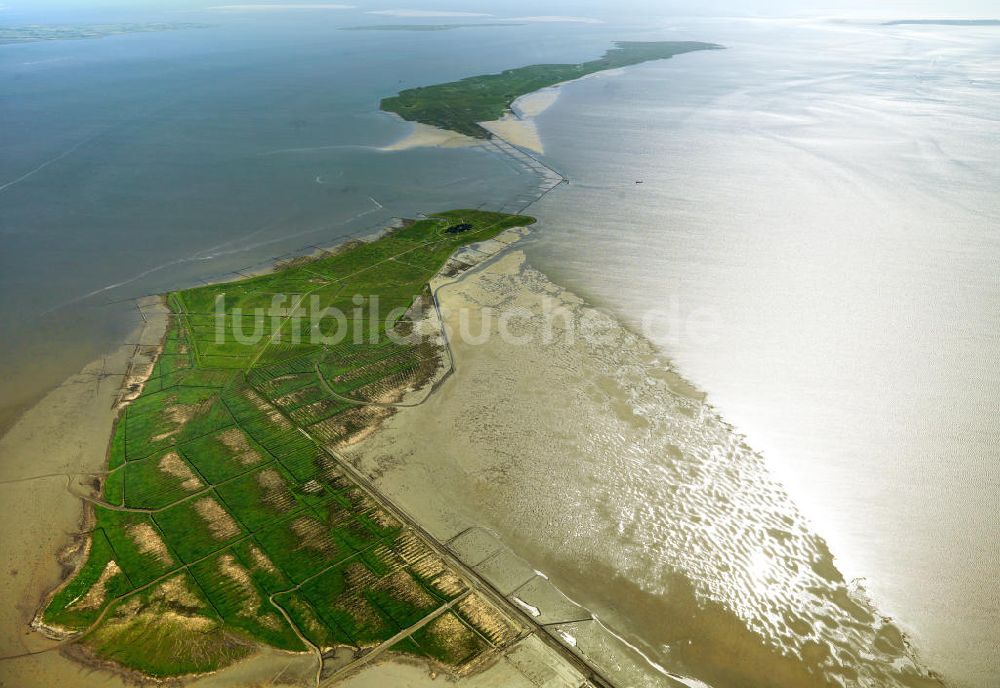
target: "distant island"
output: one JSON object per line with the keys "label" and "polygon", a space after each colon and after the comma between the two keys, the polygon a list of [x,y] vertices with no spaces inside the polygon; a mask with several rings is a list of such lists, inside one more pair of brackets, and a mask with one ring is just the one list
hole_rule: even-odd
{"label": "distant island", "polygon": [[403,31],[424,32],[443,31],[464,28],[487,27],[512,27],[523,26],[523,24],[517,23],[496,23],[464,23],[442,24],[386,24],[343,27],[339,30],[346,31]]}
{"label": "distant island", "polygon": [[882,23],[886,26],[903,25],[932,25],[955,26],[1000,26],[1000,19],[913,19],[909,20],[896,20]]}
{"label": "distant island", "polygon": [[118,24],[69,25],[42,25],[0,26],[0,44],[13,44],[45,41],[90,39],[130,33],[155,32],[207,28],[207,24],[189,23],[122,23]]}
{"label": "distant island", "polygon": [[498,120],[505,114],[518,97],[560,83],[573,80],[594,73],[655,60],[667,59],[676,55],[693,51],[721,49],[719,45],[700,42],[618,42],[600,58],[580,64],[540,64],[511,69],[500,73],[475,76],[452,82],[408,89],[381,101],[381,110],[395,113],[406,120],[430,125],[480,139],[490,138],[490,133],[479,122]]}

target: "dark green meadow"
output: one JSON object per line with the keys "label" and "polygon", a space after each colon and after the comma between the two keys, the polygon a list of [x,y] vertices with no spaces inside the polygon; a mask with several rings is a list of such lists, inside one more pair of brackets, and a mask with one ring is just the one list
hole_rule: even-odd
{"label": "dark green meadow", "polygon": [[666,59],[676,55],[697,50],[716,49],[721,46],[698,42],[618,42],[600,58],[580,64],[540,64],[511,69],[499,73],[468,77],[458,81],[408,89],[381,101],[381,110],[395,113],[404,119],[458,132],[476,138],[489,138],[489,132],[477,123],[497,120],[507,112],[518,97],[551,86],[598,72],[656,60]]}
{"label": "dark green meadow", "polygon": [[[500,610],[481,611],[483,604],[419,537],[382,508],[342,467],[335,448],[392,411],[369,403],[397,400],[402,390],[427,383],[438,365],[439,353],[432,345],[388,335],[408,333],[413,303],[427,303],[427,283],[457,248],[533,222],[533,218],[459,209],[412,222],[371,243],[356,243],[259,277],[172,293],[167,300],[172,312],[162,352],[140,397],[122,409],[109,445],[109,473],[95,509],[88,553],[82,567],[52,596],[43,614],[44,622],[78,632],[77,641],[98,656],[151,676],[165,677],[212,671],[248,655],[257,644],[298,652],[339,645],[360,649],[380,644],[431,615],[437,616],[394,648],[461,668],[511,639],[491,636],[490,626],[506,623]],[[296,306],[341,307],[347,317],[324,319],[313,333]],[[267,310],[260,323],[239,323],[256,309]],[[443,230],[462,222],[473,229],[454,235]]]}

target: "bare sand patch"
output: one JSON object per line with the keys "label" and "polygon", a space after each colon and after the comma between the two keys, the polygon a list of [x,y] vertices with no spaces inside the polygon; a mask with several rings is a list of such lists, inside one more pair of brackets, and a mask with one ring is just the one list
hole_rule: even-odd
{"label": "bare sand patch", "polygon": [[535,122],[529,119],[521,119],[509,113],[499,120],[479,122],[481,126],[493,134],[516,146],[527,149],[540,154],[544,154],[544,147]]}
{"label": "bare sand patch", "polygon": [[104,603],[106,596],[106,587],[110,580],[121,573],[121,569],[114,560],[110,560],[105,567],[97,580],[86,594],[80,598],[70,606],[80,609],[97,609]]}
{"label": "bare sand patch", "polygon": [[220,573],[235,583],[244,593],[241,605],[240,614],[249,617],[253,617],[261,603],[261,599],[246,568],[239,563],[232,554],[226,553],[219,557],[218,561]]}
{"label": "bare sand patch", "polygon": [[226,448],[233,452],[237,461],[244,465],[253,465],[260,462],[262,458],[259,453],[250,445],[248,440],[244,433],[238,428],[232,427],[218,434],[218,438]]}
{"label": "bare sand patch", "polygon": [[234,520],[219,504],[213,497],[203,497],[194,503],[195,510],[207,524],[211,532],[217,539],[226,540],[235,537],[241,533],[240,529]]}
{"label": "bare sand patch", "polygon": [[181,487],[189,492],[194,491],[202,487],[203,483],[194,473],[185,461],[173,450],[162,456],[158,464],[159,469],[166,474],[181,480]]}
{"label": "bare sand patch", "polygon": [[251,545],[249,549],[250,556],[254,567],[270,573],[277,573],[277,568],[265,553],[260,548],[255,545]]}
{"label": "bare sand patch", "polygon": [[511,108],[525,118],[532,118],[537,116],[548,109],[555,104],[561,94],[560,86],[556,86],[547,88],[524,95],[515,100]]}
{"label": "bare sand patch", "polygon": [[201,405],[196,405],[175,404],[169,406],[164,410],[164,414],[170,422],[174,424],[174,428],[159,434],[152,437],[151,440],[155,442],[161,441],[177,435],[183,428],[198,412],[202,408]]}
{"label": "bare sand patch", "polygon": [[141,553],[155,556],[161,563],[167,566],[173,565],[174,561],[165,543],[150,523],[139,523],[126,526],[126,533],[137,547]]}
{"label": "bare sand patch", "polygon": [[311,431],[335,448],[340,448],[352,445],[370,436],[376,432],[381,422],[395,412],[395,408],[391,407],[364,406],[350,409],[311,426]]}
{"label": "bare sand patch", "polygon": [[404,570],[399,570],[383,579],[381,585],[391,592],[395,598],[403,600],[417,607],[429,607],[435,605],[435,599]]}
{"label": "bare sand patch", "polygon": [[407,136],[387,146],[381,147],[381,151],[399,151],[423,147],[434,147],[451,148],[475,146],[480,143],[477,139],[452,131],[421,123],[413,123],[413,128]]}
{"label": "bare sand patch", "polygon": [[189,609],[201,609],[203,604],[199,597],[190,590],[183,576],[179,575],[165,581],[155,588],[150,597],[154,600],[160,600],[185,607]]}
{"label": "bare sand patch", "polygon": [[558,85],[521,96],[512,103],[511,110],[498,120],[479,122],[480,125],[495,135],[514,145],[544,155],[544,146],[534,119],[554,104],[558,99],[561,92]]}
{"label": "bare sand patch", "polygon": [[242,396],[269,419],[273,423],[285,431],[293,428],[292,423],[279,412],[263,397],[254,390],[248,388],[241,391]]}
{"label": "bare sand patch", "polygon": [[279,511],[284,511],[294,503],[294,496],[288,487],[285,481],[279,473],[273,469],[267,469],[258,473],[256,477],[257,482],[264,492],[263,500],[269,506]]}
{"label": "bare sand patch", "polygon": [[328,552],[333,546],[333,544],[328,536],[326,527],[321,523],[313,519],[303,517],[292,522],[291,527],[294,533],[300,538],[301,542],[300,547],[304,547],[322,552]]}
{"label": "bare sand patch", "polygon": [[458,603],[457,609],[481,632],[495,645],[503,646],[513,641],[520,631],[513,621],[492,604],[486,601],[476,593],[467,596]]}

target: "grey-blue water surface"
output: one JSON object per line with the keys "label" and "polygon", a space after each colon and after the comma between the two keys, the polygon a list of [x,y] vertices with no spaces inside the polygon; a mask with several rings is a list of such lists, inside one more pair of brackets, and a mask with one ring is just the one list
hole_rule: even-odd
{"label": "grey-blue water surface", "polygon": [[378,148],[406,134],[409,126],[378,110],[378,101],[402,88],[537,62],[588,59],[601,53],[617,35],[611,28],[545,23],[520,27],[485,27],[438,32],[340,31],[338,27],[374,23],[362,11],[270,13],[181,12],[167,19],[206,22],[209,28],[76,40],[0,46],[0,323],[0,419],[9,421],[20,408],[122,340],[138,321],[132,298],[197,283],[315,244],[329,245],[350,234],[382,227],[394,217],[463,206],[500,207],[532,190],[537,181],[494,151],[421,149],[388,153]]}

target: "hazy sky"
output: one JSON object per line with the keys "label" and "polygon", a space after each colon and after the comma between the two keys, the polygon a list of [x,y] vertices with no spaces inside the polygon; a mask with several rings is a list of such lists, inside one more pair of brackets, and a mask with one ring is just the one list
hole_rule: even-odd
{"label": "hazy sky", "polygon": [[[354,5],[360,10],[408,9],[465,11],[506,15],[514,14],[603,16],[610,13],[619,14],[626,5],[632,14],[671,15],[717,15],[816,16],[891,18],[945,17],[960,18],[995,18],[1000,15],[995,0],[887,0],[879,3],[868,0],[697,0],[626,0],[612,3],[596,0],[551,0],[547,2],[532,0],[384,0],[335,0],[340,3]],[[3,0],[0,4],[0,22],[33,21],[62,21],[73,18],[106,17],[121,14],[124,20],[145,13],[168,14],[234,3],[238,0]],[[239,0],[239,4],[281,4],[281,0]],[[322,0],[286,0],[288,4],[324,4]],[[348,12],[353,10],[323,9],[298,11]]]}

